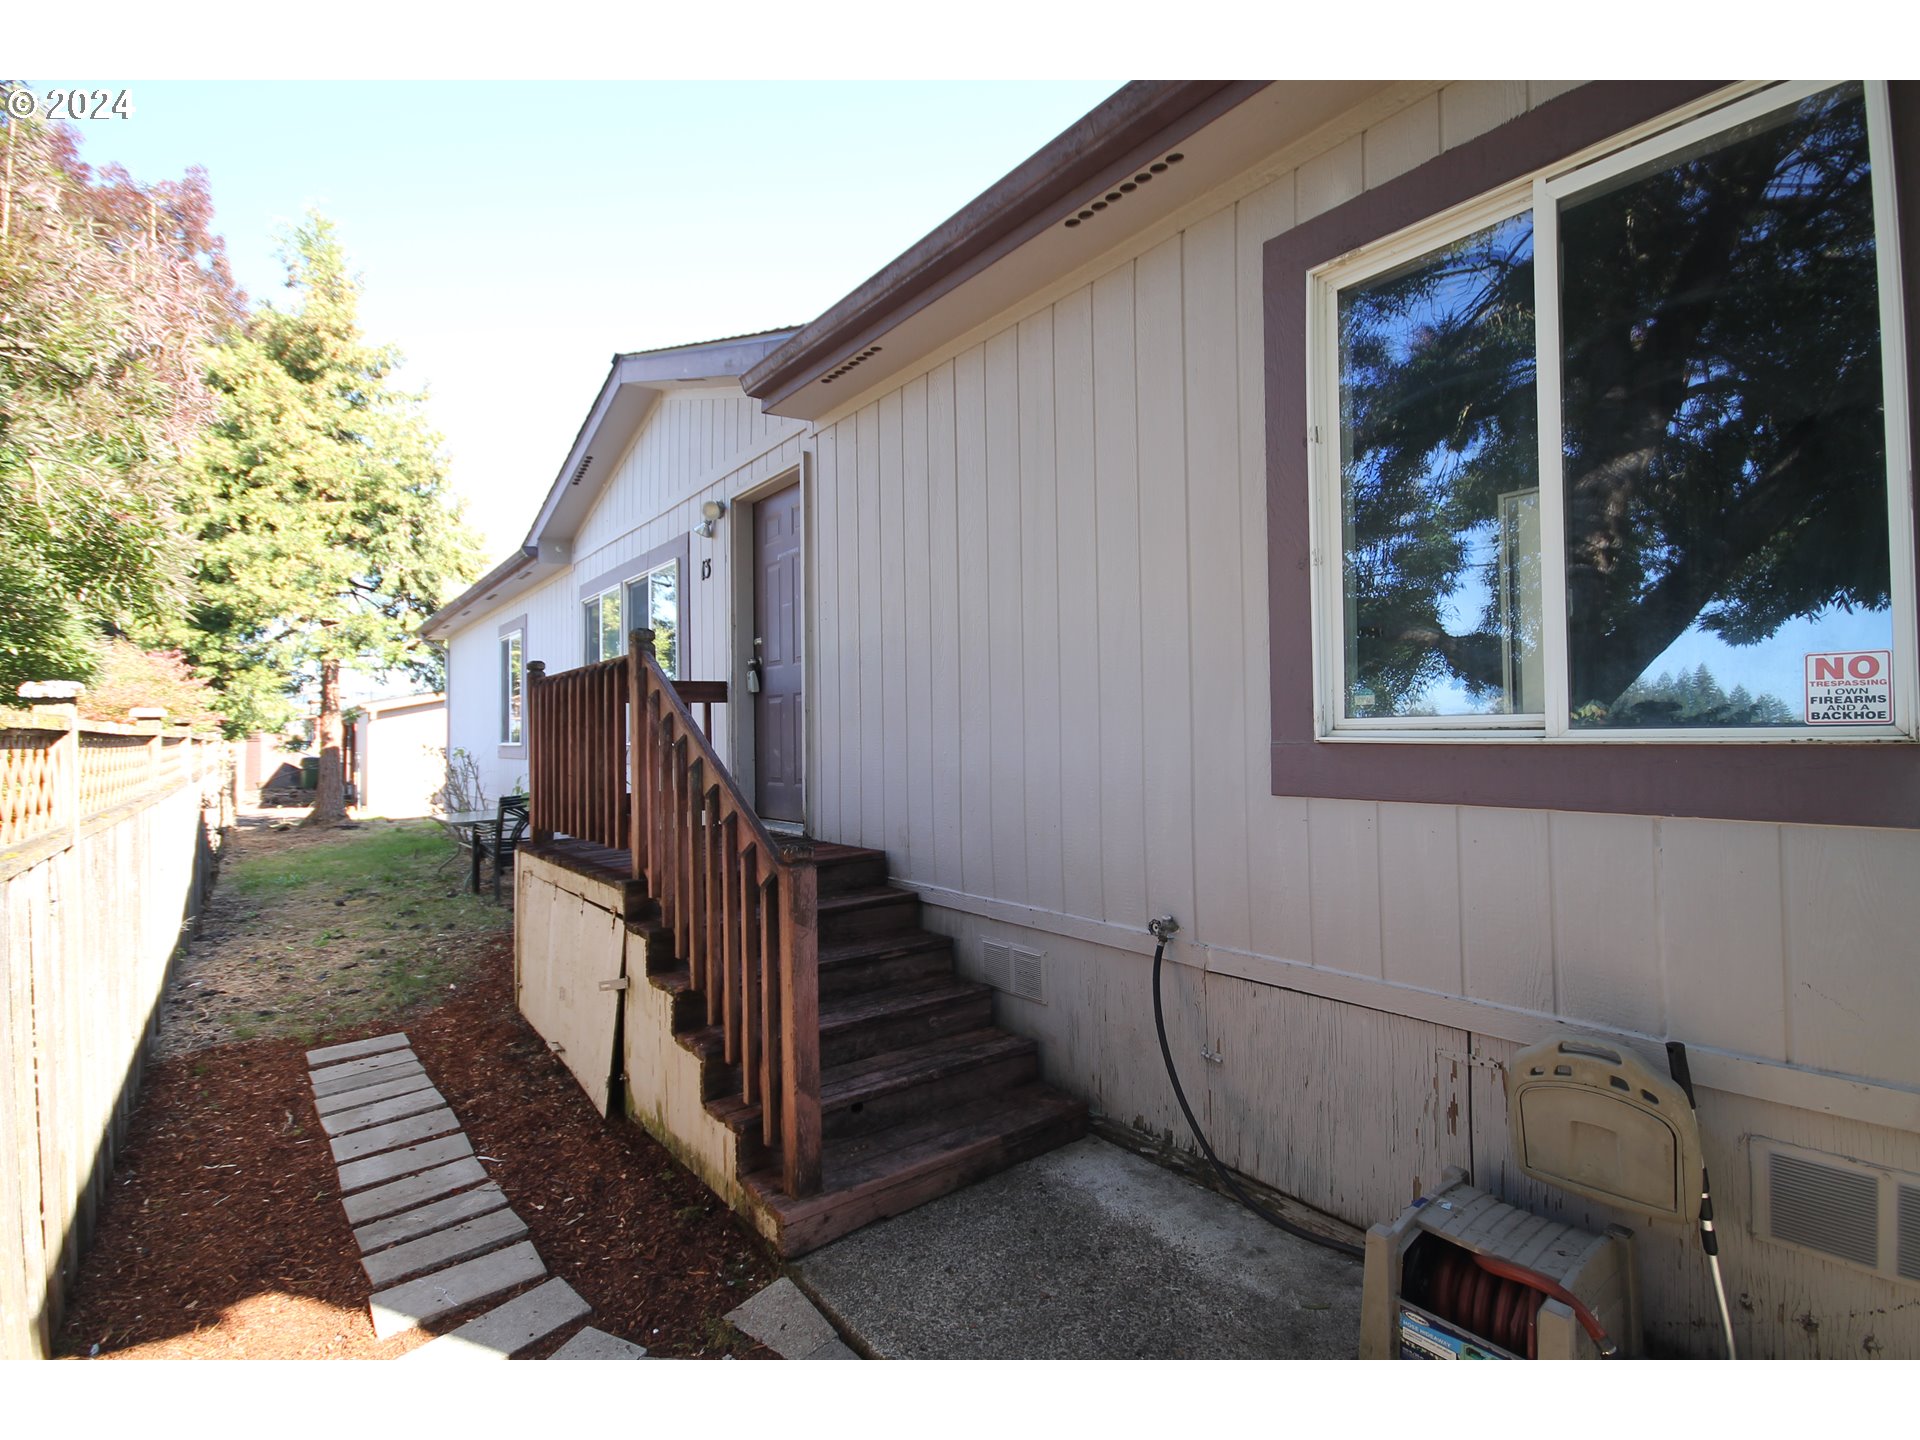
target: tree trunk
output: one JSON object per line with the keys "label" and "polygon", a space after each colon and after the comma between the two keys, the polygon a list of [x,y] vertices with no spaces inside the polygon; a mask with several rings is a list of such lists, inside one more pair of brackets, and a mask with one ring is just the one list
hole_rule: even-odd
{"label": "tree trunk", "polygon": [[316,724],[316,738],[320,751],[315,803],[304,824],[309,825],[332,825],[346,820],[343,751],[343,731],[339,698],[339,661],[329,660],[322,663],[319,715]]}

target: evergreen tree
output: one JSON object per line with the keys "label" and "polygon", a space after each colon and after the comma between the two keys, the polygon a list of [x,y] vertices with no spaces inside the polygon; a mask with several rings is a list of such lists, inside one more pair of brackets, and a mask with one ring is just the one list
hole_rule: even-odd
{"label": "evergreen tree", "polygon": [[259,308],[241,333],[213,353],[209,370],[220,413],[203,446],[198,600],[185,643],[196,662],[214,674],[241,729],[267,724],[301,684],[319,682],[320,775],[311,825],[344,818],[340,677],[343,666],[382,671],[404,668],[428,684],[439,681],[439,658],[416,638],[416,630],[443,597],[479,573],[479,549],[447,484],[438,438],[426,426],[420,398],[388,385],[398,355],[361,337],[357,314],[358,290],[330,221],[311,213],[283,250],[294,308]]}

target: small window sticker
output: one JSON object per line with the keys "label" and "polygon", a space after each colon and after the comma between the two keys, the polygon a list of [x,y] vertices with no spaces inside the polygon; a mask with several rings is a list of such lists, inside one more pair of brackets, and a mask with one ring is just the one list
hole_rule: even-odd
{"label": "small window sticker", "polygon": [[1890,650],[1847,652],[1818,652],[1805,654],[1805,723],[1811,725],[1892,724],[1892,682]]}

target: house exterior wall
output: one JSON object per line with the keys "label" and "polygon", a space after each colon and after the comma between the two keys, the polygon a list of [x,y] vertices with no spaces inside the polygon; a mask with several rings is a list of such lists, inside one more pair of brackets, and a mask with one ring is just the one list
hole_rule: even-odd
{"label": "house exterior wall", "polygon": [[[1226,1162],[1360,1225],[1391,1217],[1451,1162],[1514,1199],[1537,1199],[1511,1166],[1497,1066],[1518,1047],[1568,1025],[1692,1047],[1703,1112],[1742,1338],[1755,1354],[1920,1354],[1916,1291],[1751,1236],[1746,1137],[1763,1134],[1904,1171],[1920,1171],[1920,979],[1910,961],[1920,925],[1920,832],[1272,796],[1261,248],[1277,235],[1572,87],[1517,82],[1448,84],[1276,175],[1228,186],[1181,221],[978,329],[900,384],[863,396],[816,427],[810,831],[824,840],[881,847],[977,970],[980,938],[1009,938],[1047,953],[1047,1002],[999,1001],[1000,1023],[1040,1038],[1049,1079],[1142,1129],[1186,1138],[1160,1067],[1146,982],[1149,916],[1172,912],[1184,927],[1169,955],[1174,1055]],[[1616,1218],[1640,1231],[1649,1325],[1670,1348],[1710,1351],[1705,1265],[1689,1232],[1559,1198],[1542,1202],[1571,1218]]]}
{"label": "house exterior wall", "polygon": [[[692,533],[707,499],[726,501],[800,463],[801,423],[758,413],[758,407],[738,390],[718,386],[672,392],[655,403],[574,539],[571,565],[537,587],[474,617],[449,637],[449,746],[473,756],[490,802],[523,781],[529,768],[523,747],[502,746],[498,726],[499,634],[502,625],[525,616],[524,658],[545,663],[549,675],[576,667],[584,660],[581,584],[615,571],[667,543],[688,537],[688,572],[682,578],[684,641],[683,679],[733,679],[731,512],[711,540]],[[732,761],[730,706],[714,707],[714,735],[724,758]]]}

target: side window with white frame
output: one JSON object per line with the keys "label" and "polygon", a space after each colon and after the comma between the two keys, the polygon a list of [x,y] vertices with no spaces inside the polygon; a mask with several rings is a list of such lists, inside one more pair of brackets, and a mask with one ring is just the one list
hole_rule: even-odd
{"label": "side window with white frame", "polygon": [[653,632],[655,658],[668,678],[682,678],[679,666],[681,650],[680,641],[681,589],[679,561],[672,560],[626,583],[627,613]]}
{"label": "side window with white frame", "polygon": [[616,585],[583,601],[583,664],[592,664],[619,656],[625,651],[625,631],[622,621],[620,587]]}
{"label": "side window with white frame", "polygon": [[510,745],[522,744],[522,735],[525,673],[522,630],[512,630],[499,639],[500,673],[500,743]]}
{"label": "side window with white frame", "polygon": [[1573,160],[1319,268],[1307,280],[1319,733],[1323,738],[1476,735],[1514,739],[1891,739],[1914,735],[1914,586],[1902,319],[1883,85],[1786,84],[1754,91],[1661,132]]}

